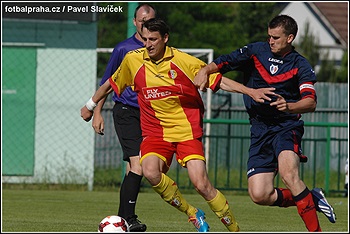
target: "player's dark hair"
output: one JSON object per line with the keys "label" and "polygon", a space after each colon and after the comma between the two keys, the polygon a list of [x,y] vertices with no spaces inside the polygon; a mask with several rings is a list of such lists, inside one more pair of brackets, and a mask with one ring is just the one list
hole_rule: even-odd
{"label": "player's dark hair", "polygon": [[278,27],[282,27],[284,29],[284,33],[287,35],[291,34],[294,35],[294,39],[296,37],[298,29],[298,26],[295,20],[291,17],[287,15],[278,15],[271,20],[268,25],[268,28],[273,29]]}
{"label": "player's dark hair", "polygon": [[146,12],[149,13],[152,9],[155,13],[155,17],[157,14],[156,10],[152,5],[145,3],[141,3],[143,4],[138,5],[135,10],[134,13],[134,18],[136,18],[136,15],[138,11],[141,7],[144,7]]}
{"label": "player's dark hair", "polygon": [[145,28],[149,30],[151,32],[159,32],[162,37],[163,37],[167,34],[169,35],[170,28],[169,27],[162,19],[158,18],[151,18],[143,23],[142,28],[142,29]]}

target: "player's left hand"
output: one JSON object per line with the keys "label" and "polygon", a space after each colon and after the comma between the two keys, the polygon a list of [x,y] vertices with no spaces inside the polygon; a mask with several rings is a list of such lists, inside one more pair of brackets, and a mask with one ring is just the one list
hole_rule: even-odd
{"label": "player's left hand", "polygon": [[88,110],[86,106],[83,106],[81,109],[81,117],[87,122],[88,122],[92,119],[93,113],[92,111]]}
{"label": "player's left hand", "polygon": [[203,69],[201,69],[194,78],[193,82],[194,84],[200,91],[205,92],[206,92],[208,87],[209,87],[208,75],[205,73]]}
{"label": "player's left hand", "polygon": [[275,94],[276,97],[277,95],[277,100],[271,103],[270,106],[276,106],[276,109],[280,111],[287,112],[289,111],[288,104],[284,98],[280,95],[279,94]]}

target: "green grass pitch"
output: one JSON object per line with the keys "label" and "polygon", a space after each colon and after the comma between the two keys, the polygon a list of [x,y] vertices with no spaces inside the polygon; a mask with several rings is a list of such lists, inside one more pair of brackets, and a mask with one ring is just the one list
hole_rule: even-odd
{"label": "green grass pitch", "polygon": [[[118,213],[119,193],[108,191],[78,191],[34,190],[2,189],[2,232],[97,232],[98,224],[105,216]],[[248,195],[232,195],[227,192],[223,191],[227,198],[240,226],[241,232],[308,232],[299,216],[295,207],[284,208],[274,207],[258,206],[251,201]],[[196,232],[195,228],[187,220],[187,216],[163,201],[154,191],[150,190],[139,193],[136,210],[140,220],[147,225],[147,232]],[[323,214],[318,213],[321,227],[323,232],[349,232],[348,225],[348,199],[341,197],[329,197],[328,200],[334,208],[337,215],[337,222],[333,225]],[[201,208],[206,214],[206,219],[210,226],[210,232],[228,232],[221,222],[220,222],[204,200],[199,194],[183,194],[190,204]]]}

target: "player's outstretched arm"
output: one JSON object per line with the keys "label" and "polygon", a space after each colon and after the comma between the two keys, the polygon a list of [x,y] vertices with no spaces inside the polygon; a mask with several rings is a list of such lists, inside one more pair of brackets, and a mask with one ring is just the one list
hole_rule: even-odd
{"label": "player's outstretched arm", "polygon": [[222,77],[220,85],[220,89],[230,92],[240,93],[248,95],[253,98],[256,102],[263,103],[264,103],[264,100],[271,101],[271,99],[268,95],[276,95],[273,91],[276,89],[272,87],[268,88],[263,88],[255,89],[247,87],[242,84],[228,78],[224,77]]}
{"label": "player's outstretched arm", "polygon": [[86,104],[86,105],[81,108],[81,117],[87,122],[89,122],[91,119],[93,115],[93,112],[96,107],[98,102],[104,98],[110,93],[113,91],[113,90],[109,81],[106,81],[103,85],[99,87],[99,88],[95,93],[89,100]]}

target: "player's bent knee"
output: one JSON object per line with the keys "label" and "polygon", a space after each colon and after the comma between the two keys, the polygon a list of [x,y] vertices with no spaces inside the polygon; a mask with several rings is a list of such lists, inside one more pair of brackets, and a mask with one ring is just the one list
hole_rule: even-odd
{"label": "player's bent knee", "polygon": [[269,203],[270,200],[268,195],[262,192],[256,191],[252,192],[254,191],[249,191],[249,194],[251,199],[255,204],[262,205],[269,205],[270,201]]}
{"label": "player's bent knee", "polygon": [[265,199],[261,197],[252,197],[251,195],[251,199],[255,204],[262,205],[270,205],[268,201]]}

